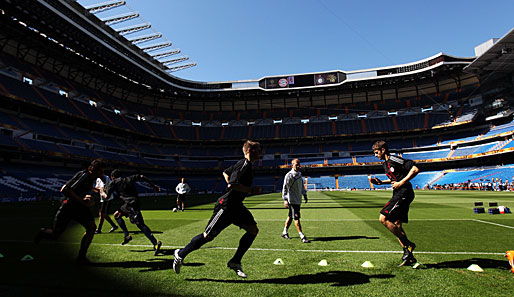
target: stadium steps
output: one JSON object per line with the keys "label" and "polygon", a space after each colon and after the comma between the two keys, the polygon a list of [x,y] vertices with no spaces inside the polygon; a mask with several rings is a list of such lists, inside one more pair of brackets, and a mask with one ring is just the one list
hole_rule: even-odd
{"label": "stadium steps", "polygon": [[495,146],[493,148],[492,147],[490,151],[500,150],[512,141],[512,139],[508,139],[510,140],[503,141],[499,143]]}
{"label": "stadium steps", "polygon": [[447,174],[447,172],[446,171],[442,171],[436,175],[433,180],[429,181],[428,184],[431,185],[435,183]]}
{"label": "stadium steps", "polygon": [[174,139],[178,139],[178,138],[172,126],[173,125],[168,125],[169,128],[171,132],[174,137]]}
{"label": "stadium steps", "polygon": [[29,86],[37,93],[40,98],[44,100],[46,104],[52,108],[52,109],[57,110],[57,109],[54,105],[53,106],[50,102],[38,89],[39,88],[37,88],[32,85]]}
{"label": "stadium steps", "polygon": [[89,118],[88,117],[73,100],[67,96],[62,96],[65,97],[72,106],[85,118]]}
{"label": "stadium steps", "polygon": [[393,126],[394,126],[394,130],[397,131],[399,130],[397,121],[396,116],[392,116]]}
{"label": "stadium steps", "polygon": [[158,136],[153,130],[147,122],[143,121],[143,123],[147,129],[151,132],[153,136],[158,137]]}

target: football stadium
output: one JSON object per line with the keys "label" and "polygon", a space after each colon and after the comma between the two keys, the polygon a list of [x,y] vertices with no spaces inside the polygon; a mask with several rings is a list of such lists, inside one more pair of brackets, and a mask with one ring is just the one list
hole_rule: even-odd
{"label": "football stadium", "polygon": [[[140,15],[117,12],[127,1],[111,1],[85,6],[74,0],[1,0],[0,5],[0,151],[0,211],[4,225],[0,237],[0,296],[511,296],[514,283],[514,217],[509,209],[514,208],[514,28],[477,46],[473,57],[460,57],[439,53],[414,62],[352,71],[341,70],[269,76],[251,80],[203,82],[180,78],[180,70],[197,66],[158,33],[148,33],[149,23],[127,23]],[[308,197],[301,206],[302,230],[299,234],[294,225],[283,231],[289,207],[297,224],[296,210],[283,202],[284,176],[295,171],[296,158],[301,162],[301,189]],[[217,230],[217,221],[223,212],[213,215],[230,193],[243,193],[247,175],[251,177],[241,210],[250,213],[242,224],[239,217]],[[139,207],[126,210],[121,181],[104,190],[118,199],[104,198],[93,182],[117,168],[122,176],[112,180],[130,180]],[[396,195],[400,183],[416,193],[403,228],[383,211]],[[392,158],[380,159],[373,145],[378,139],[386,142]],[[77,192],[88,194],[86,211],[76,216],[73,199],[87,199]],[[243,146],[248,139],[258,143],[256,157]],[[242,247],[246,246],[242,262],[229,258]],[[105,170],[97,176],[92,160],[99,160]],[[109,203],[104,224],[100,223],[103,203]],[[403,166],[387,169],[392,159]],[[178,192],[182,177],[188,186]],[[196,250],[185,259],[187,249]]]}

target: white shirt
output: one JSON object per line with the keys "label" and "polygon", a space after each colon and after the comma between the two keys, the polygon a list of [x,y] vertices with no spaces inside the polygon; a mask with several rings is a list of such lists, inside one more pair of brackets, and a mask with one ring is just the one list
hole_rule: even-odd
{"label": "white shirt", "polygon": [[189,192],[190,190],[190,188],[188,184],[186,183],[179,183],[176,187],[176,192],[179,194],[185,194]]}
{"label": "white shirt", "polygon": [[[95,186],[96,189],[101,189],[105,191],[106,193],[106,188],[108,187],[111,182],[111,180],[108,175],[104,175],[105,183],[104,182],[101,178],[97,178]],[[102,195],[100,195],[100,202],[104,202],[104,199]],[[107,198],[109,198],[108,196]]]}
{"label": "white shirt", "polygon": [[284,180],[282,193],[282,197],[284,201],[288,201],[289,204],[301,204],[301,200],[302,196],[306,196],[306,191],[304,186],[304,182],[302,177],[301,172],[291,169],[285,176]]}

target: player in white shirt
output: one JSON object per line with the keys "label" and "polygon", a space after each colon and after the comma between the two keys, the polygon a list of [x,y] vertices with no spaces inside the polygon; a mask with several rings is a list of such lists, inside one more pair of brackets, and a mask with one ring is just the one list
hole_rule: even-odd
{"label": "player in white shirt", "polygon": [[99,216],[99,221],[97,229],[95,232],[97,234],[101,233],[102,228],[104,220],[110,223],[111,227],[109,233],[111,233],[118,229],[118,227],[110,217],[109,215],[110,201],[106,195],[107,189],[111,181],[110,177],[105,174],[102,181],[102,178],[97,178],[96,182],[95,187],[99,192],[100,199]]}
{"label": "player in white shirt", "polygon": [[300,163],[299,159],[292,159],[292,169],[285,176],[283,185],[282,196],[284,203],[284,207],[289,209],[288,215],[283,232],[281,236],[286,239],[291,239],[288,234],[288,229],[294,219],[294,221],[296,228],[299,233],[301,241],[306,244],[310,242],[303,233],[300,221],[300,206],[302,202],[302,195],[304,198],[306,204],[308,201],[303,179],[300,170]]}
{"label": "player in white shirt", "polygon": [[185,203],[187,193],[189,193],[191,189],[187,183],[185,183],[185,177],[184,179],[182,176],[181,181],[176,187],[177,197],[177,209],[180,210],[184,211],[184,201]]}

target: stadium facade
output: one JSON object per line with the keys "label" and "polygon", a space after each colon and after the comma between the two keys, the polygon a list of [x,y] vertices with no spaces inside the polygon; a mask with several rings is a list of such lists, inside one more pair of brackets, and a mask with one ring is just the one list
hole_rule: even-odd
{"label": "stadium facade", "polygon": [[[0,10],[2,29],[0,33],[0,132],[2,200],[10,201],[22,197],[55,196],[63,180],[92,158],[103,158],[126,170],[141,170],[153,176],[157,182],[171,190],[181,176],[186,176],[197,191],[220,192],[225,185],[220,176],[221,169],[235,163],[242,155],[239,148],[244,138],[262,142],[263,152],[256,168],[256,184],[263,193],[281,189],[281,179],[292,159],[300,158],[305,167],[306,182],[316,188],[372,188],[366,174],[381,172],[381,166],[370,150],[373,140],[387,139],[393,152],[416,161],[424,172],[414,181],[420,188],[452,176],[462,180],[495,178],[512,179],[514,171],[506,165],[514,163],[514,153],[512,111],[514,72],[514,30],[479,47],[476,57],[457,57],[440,53],[422,60],[399,65],[354,71],[339,70],[265,77],[247,81],[203,82],[185,80],[173,75],[152,46],[140,46],[75,1],[39,0],[2,0]],[[477,175],[474,169],[493,171]]]}

